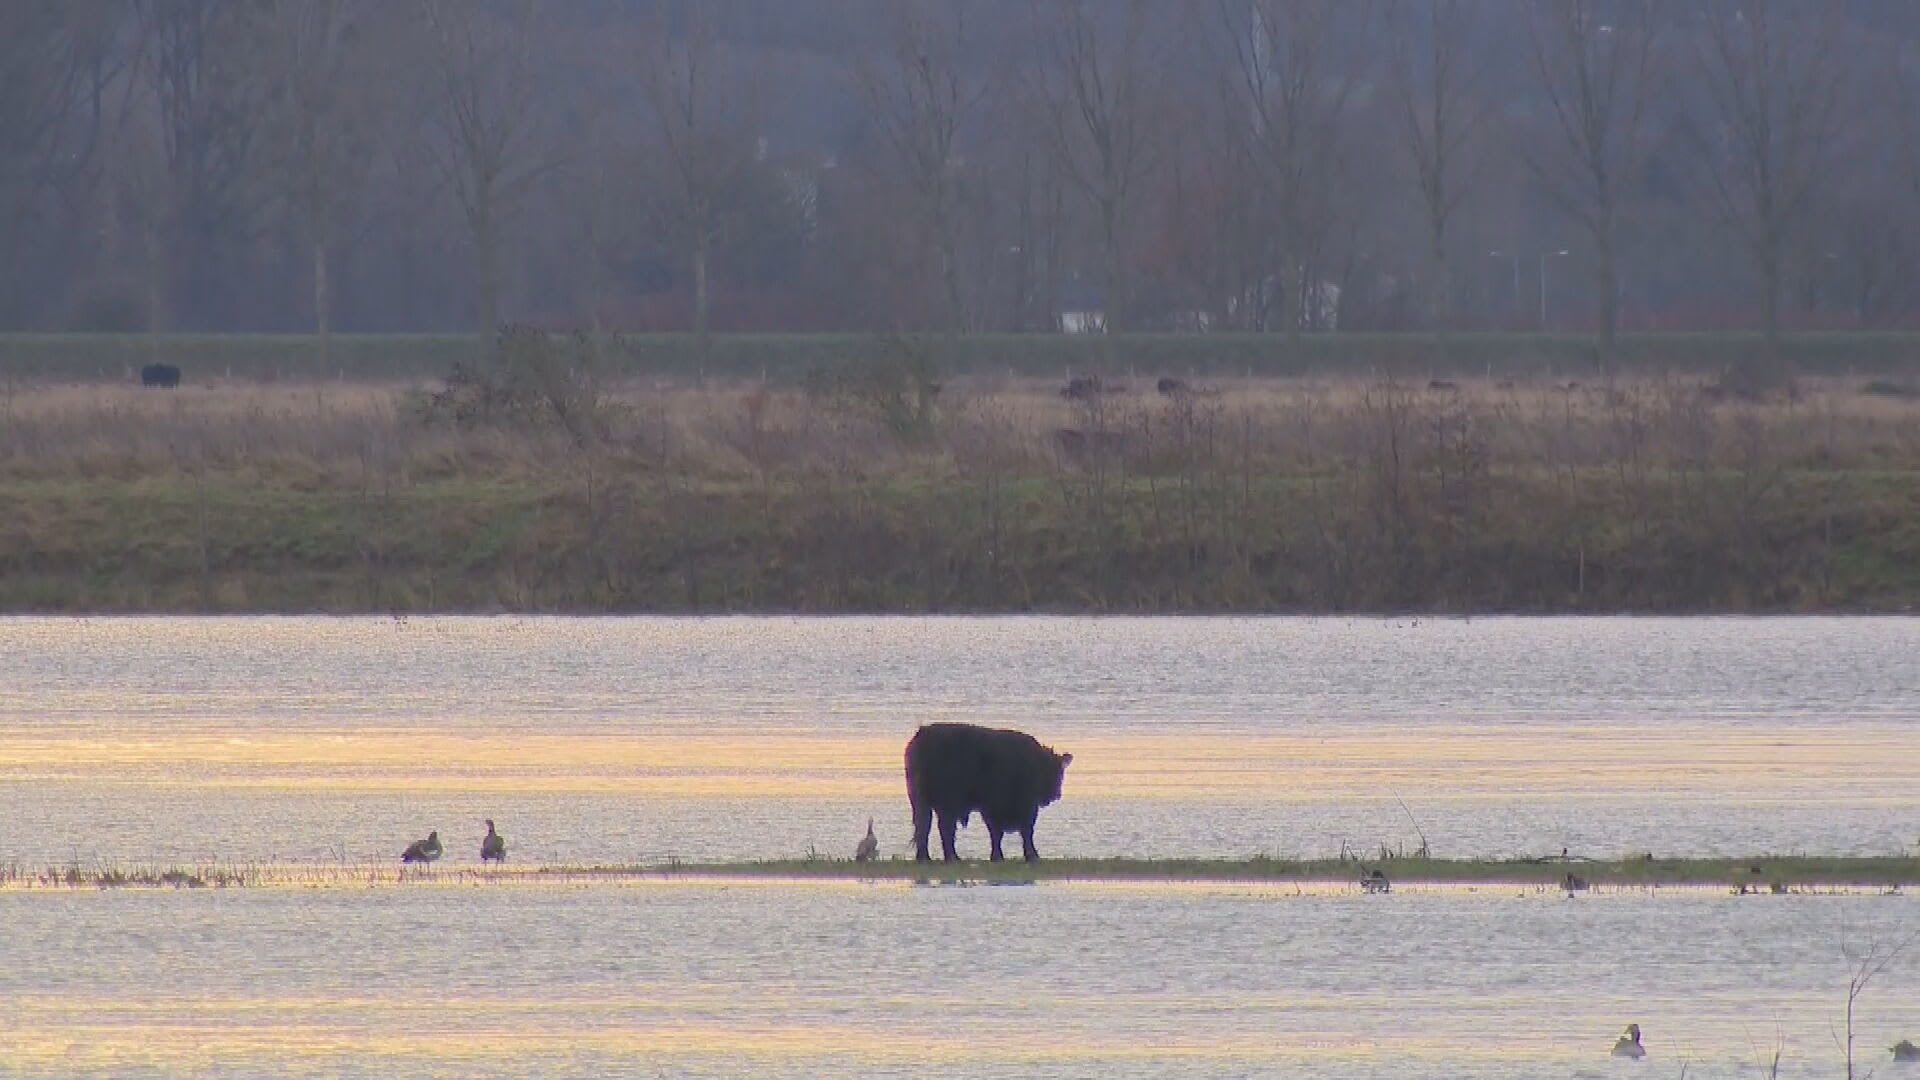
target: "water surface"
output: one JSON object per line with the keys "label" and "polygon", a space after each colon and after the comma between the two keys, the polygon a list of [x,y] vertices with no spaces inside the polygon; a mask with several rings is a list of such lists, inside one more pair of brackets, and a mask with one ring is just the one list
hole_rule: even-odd
{"label": "water surface", "polygon": [[385,858],[430,827],[476,852],[482,816],[499,820],[521,858],[560,862],[778,857],[847,850],[872,815],[886,851],[903,851],[908,827],[899,754],[917,724],[949,719],[1018,726],[1075,755],[1063,801],[1042,818],[1042,851],[1086,855],[1308,855],[1418,845],[1415,824],[1440,856],[1491,856],[1574,850],[1597,854],[1885,853],[1920,841],[1920,619],[1494,619],[1474,621],[1293,619],[0,619],[0,793],[26,824],[0,833],[0,858],[25,862]]}
{"label": "water surface", "polygon": [[[407,840],[440,828],[453,866],[473,864],[484,816],[499,820],[517,864],[845,854],[871,815],[889,854],[906,848],[900,749],[917,724],[941,718],[1016,725],[1075,755],[1063,801],[1041,816],[1040,847],[1057,855],[1324,855],[1428,841],[1437,854],[1900,852],[1920,841],[1920,620],[758,619],[300,619],[0,619],[0,862],[21,865],[391,861]],[[1577,898],[1525,888],[1396,889],[1057,884],[1026,887],[707,881],[361,884],[335,873],[304,886],[176,891],[0,890],[0,1075],[579,1076],[1473,1077],[1747,1075],[1779,1046],[1783,1076],[1837,1076],[1849,950],[1894,944],[1920,932],[1920,909],[1910,894],[1736,897],[1717,890],[1603,891]],[[1862,1061],[1890,1069],[1885,1045],[1920,1033],[1920,947],[1879,975],[1856,1016]],[[1633,1067],[1605,1054],[1626,1021],[1645,1027],[1651,1058]]]}

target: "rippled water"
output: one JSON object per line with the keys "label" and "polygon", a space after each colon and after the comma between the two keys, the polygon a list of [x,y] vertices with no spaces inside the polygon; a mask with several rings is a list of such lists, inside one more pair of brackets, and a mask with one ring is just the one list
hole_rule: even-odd
{"label": "rippled water", "polygon": [[[19,866],[391,860],[407,840],[440,828],[453,864],[473,862],[484,816],[499,820],[517,864],[844,854],[872,815],[888,853],[908,840],[899,749],[918,723],[947,718],[1017,725],[1074,754],[1063,801],[1041,815],[1040,848],[1056,855],[1313,855],[1417,842],[1411,815],[1438,854],[1898,852],[1920,842],[1920,619],[1087,620],[1017,619],[0,619],[0,862]],[[1019,888],[753,883],[343,885],[172,892],[0,891],[0,1074],[899,1076],[1678,1076],[1733,1076],[1784,1044],[1782,1076],[1840,1075],[1831,1029],[1845,1002],[1843,945],[1888,944],[1920,932],[1920,905],[1909,896],[1730,897],[1711,891],[1604,892],[1574,900],[1518,889],[1357,891],[1061,884]],[[1910,952],[1863,997],[1861,1059],[1889,1069],[1886,1044],[1920,1034],[1920,967]],[[1616,1065],[1604,1052],[1627,1020],[1647,1028],[1648,1062]]]}

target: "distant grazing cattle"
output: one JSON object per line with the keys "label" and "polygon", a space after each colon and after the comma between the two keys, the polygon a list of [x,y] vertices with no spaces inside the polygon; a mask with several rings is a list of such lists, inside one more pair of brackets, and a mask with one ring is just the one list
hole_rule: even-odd
{"label": "distant grazing cattle", "polygon": [[1163,377],[1158,380],[1156,388],[1161,395],[1175,397],[1186,395],[1191,392],[1188,384],[1182,380],[1170,377]]}
{"label": "distant grazing cattle", "polygon": [[1097,376],[1076,376],[1070,378],[1060,391],[1061,396],[1071,400],[1085,400],[1093,398],[1105,390],[1103,383]]}
{"label": "distant grazing cattle", "polygon": [[1129,387],[1124,383],[1109,382],[1096,375],[1072,377],[1058,392],[1062,397],[1072,401],[1088,401],[1111,395],[1123,395],[1129,392]]}
{"label": "distant grazing cattle", "polygon": [[1458,385],[1452,381],[1441,379],[1432,379],[1428,385],[1428,389],[1434,391],[1458,391]]}
{"label": "distant grazing cattle", "polygon": [[922,726],[908,742],[905,753],[905,771],[913,819],[916,860],[929,862],[929,834],[936,816],[945,860],[956,861],[955,832],[977,811],[990,835],[992,860],[1003,860],[1002,839],[1007,831],[1019,831],[1026,861],[1033,862],[1040,858],[1032,837],[1039,809],[1061,798],[1065,767],[1072,762],[1072,754],[1059,754],[1023,732],[957,723],[938,723]]}
{"label": "distant grazing cattle", "polygon": [[140,372],[142,385],[151,388],[175,388],[179,386],[181,378],[181,370],[177,365],[157,364],[144,365]]}

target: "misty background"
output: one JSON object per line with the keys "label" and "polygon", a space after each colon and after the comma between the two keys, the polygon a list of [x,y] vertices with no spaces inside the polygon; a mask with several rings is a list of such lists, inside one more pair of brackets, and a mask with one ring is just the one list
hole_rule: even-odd
{"label": "misty background", "polygon": [[6,0],[0,39],[0,330],[385,331],[473,330],[506,321],[625,330],[1060,330],[1246,331],[1911,327],[1920,291],[1908,270],[1920,233],[1920,6],[1901,0],[363,0]]}

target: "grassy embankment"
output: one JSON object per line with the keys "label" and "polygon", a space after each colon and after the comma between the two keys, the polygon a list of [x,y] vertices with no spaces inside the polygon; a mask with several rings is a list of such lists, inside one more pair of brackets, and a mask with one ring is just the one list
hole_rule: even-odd
{"label": "grassy embankment", "polygon": [[722,879],[912,881],[1019,883],[1043,881],[1120,882],[1213,882],[1351,886],[1357,891],[1362,868],[1381,867],[1394,885],[1508,885],[1554,889],[1564,887],[1569,874],[1577,875],[1586,889],[1718,886],[1751,892],[1803,891],[1833,888],[1890,888],[1920,883],[1920,856],[1790,856],[1733,858],[1589,860],[1585,859],[1471,860],[1396,858],[1379,864],[1334,860],[1243,859],[1045,859],[1032,865],[1015,859],[1004,862],[918,863],[899,859],[866,863],[824,859],[613,866],[540,866],[400,868],[397,864],[361,865],[262,864],[165,867],[51,867],[39,872],[0,867],[0,888],[172,888],[440,884],[574,884],[662,879]]}
{"label": "grassy embankment", "polygon": [[[861,334],[723,334],[714,336],[704,358],[691,334],[652,334],[621,337],[607,355],[615,373],[624,376],[707,375],[798,379],[812,369],[852,359],[889,355],[904,341],[933,355],[947,373],[1055,377],[1069,370],[1157,377],[1161,375],[1284,376],[1380,374],[1504,377],[1592,377],[1596,372],[1592,337],[1586,334],[1486,333],[1451,334],[1441,346],[1425,334],[1345,333],[1289,337],[1271,334],[1072,336],[1037,334],[923,335],[900,339]],[[335,334],[324,357],[315,336],[294,334],[44,334],[0,333],[0,375],[37,379],[92,380],[128,379],[143,363],[160,362],[182,366],[189,383],[213,378],[327,380],[432,378],[480,349],[478,334]],[[1780,358],[1803,375],[1865,377],[1920,373],[1920,332],[1822,332],[1784,335]],[[1759,334],[1714,332],[1625,334],[1619,340],[1616,363],[1623,373],[1714,376],[1753,361],[1763,350]]]}
{"label": "grassy embankment", "polygon": [[1803,379],[1798,396],[1743,403],[1688,377],[1633,377],[1607,389],[1544,380],[1468,380],[1436,389],[1423,378],[1199,379],[1193,396],[1165,398],[1142,378],[1127,392],[1068,402],[1052,380],[949,376],[933,411],[903,428],[893,400],[817,393],[779,382],[609,379],[573,402],[571,429],[536,408],[479,422],[423,421],[404,383],[190,383],[178,391],[21,381],[0,392],[0,610],[64,612],[834,612],[1043,611],[1074,612],[1900,612],[1920,603],[1920,401],[1861,378]]}

